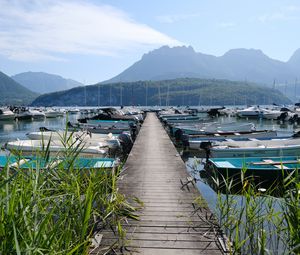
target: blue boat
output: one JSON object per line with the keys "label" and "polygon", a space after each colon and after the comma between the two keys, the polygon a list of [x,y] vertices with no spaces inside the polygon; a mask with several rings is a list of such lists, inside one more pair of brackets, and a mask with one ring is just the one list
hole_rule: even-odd
{"label": "blue boat", "polygon": [[65,158],[60,157],[54,158],[50,158],[48,161],[43,158],[39,157],[21,157],[15,156],[9,155],[11,156],[0,155],[0,169],[4,169],[6,167],[24,169],[45,169],[49,168],[62,167],[65,169],[67,169],[71,167],[77,169],[108,169],[114,167],[116,163],[115,159],[109,158],[78,158],[74,160],[69,160]]}
{"label": "blue boat", "polygon": [[205,166],[205,170],[211,175],[221,177],[221,179],[226,178],[237,178],[237,179],[241,177],[241,172],[244,171],[246,177],[251,176],[257,178],[262,182],[267,181],[283,180],[283,178],[296,171],[300,166],[300,157],[288,156],[284,157],[261,157],[239,158],[217,158],[209,159]]}

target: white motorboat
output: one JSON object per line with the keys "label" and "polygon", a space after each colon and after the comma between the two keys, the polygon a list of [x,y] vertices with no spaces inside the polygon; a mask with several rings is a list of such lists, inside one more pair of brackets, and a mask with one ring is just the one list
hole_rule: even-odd
{"label": "white motorboat", "polygon": [[81,111],[77,108],[70,108],[72,109],[68,109],[67,112],[67,113],[72,114],[77,114]]}
{"label": "white motorboat", "polygon": [[30,114],[31,112],[32,119],[41,119],[45,118],[45,113],[38,110],[29,110]]}
{"label": "white motorboat", "polygon": [[277,119],[282,113],[282,112],[278,110],[274,110],[264,109],[262,110],[263,114],[262,112],[262,117],[265,119]]}
{"label": "white motorboat", "polygon": [[45,113],[45,117],[48,118],[54,118],[61,117],[63,116],[63,112],[51,109],[49,109],[44,112]]}
{"label": "white motorboat", "polygon": [[48,140],[41,141],[43,140],[17,140],[19,141],[14,141],[6,143],[6,148],[14,153],[15,152],[20,152],[23,156],[30,155],[35,155],[44,150],[46,150],[48,143],[50,143],[49,150],[51,156],[64,155],[64,152],[66,152],[68,147],[73,149],[78,148],[80,158],[81,157],[106,157],[108,151],[107,144],[99,143],[96,145],[87,145],[79,141],[69,142],[68,146],[64,146],[64,144],[60,141],[56,140],[46,141]]}
{"label": "white motorboat", "polygon": [[248,157],[283,156],[300,156],[300,138],[296,139],[276,139],[263,141],[252,139],[252,141],[232,141],[221,142],[217,145],[212,146],[209,151],[210,151],[210,156],[216,158],[227,158],[242,157],[246,158]]}
{"label": "white motorboat", "polygon": [[237,114],[238,117],[245,118],[255,118],[262,117],[263,115],[263,110],[261,109],[257,106],[252,106],[250,107],[242,110],[238,110],[236,114]]}
{"label": "white motorboat", "polygon": [[[190,149],[194,150],[198,150],[202,148],[202,145],[209,143],[211,144],[224,141],[249,141],[257,139],[258,140],[268,140],[286,138],[284,139],[291,138],[291,136],[287,136],[279,137],[277,136],[277,132],[272,130],[266,130],[264,131],[256,131],[245,134],[236,133],[221,135],[217,133],[215,135],[211,136],[197,136],[195,137],[191,136],[188,137],[188,141],[187,145]],[[183,141],[187,141],[185,137],[184,137]]]}
{"label": "white motorboat", "polygon": [[32,114],[29,110],[23,109],[16,109],[15,118],[18,120],[31,120],[32,118]]}
{"label": "white motorboat", "polygon": [[184,134],[197,135],[197,134],[202,135],[200,134],[206,135],[214,133],[221,133],[219,134],[230,132],[250,132],[255,131],[255,125],[252,123],[242,123],[238,122],[222,123],[212,122],[214,123],[203,123],[195,125],[177,125],[173,127],[172,128],[172,132],[174,135],[177,130],[181,130]]}
{"label": "white motorboat", "polygon": [[120,142],[118,138],[118,135],[108,134],[93,134],[85,132],[75,132],[55,131],[40,131],[36,132],[33,132],[26,134],[29,139],[34,140],[49,140],[60,141],[64,140],[64,136],[68,138],[72,136],[73,139],[77,139],[85,143],[85,145],[92,146],[98,145],[99,143],[103,144],[107,144],[107,146],[111,149],[115,149],[120,147]]}
{"label": "white motorboat", "polygon": [[0,108],[0,120],[11,120],[15,118],[15,115],[10,109],[6,108]]}

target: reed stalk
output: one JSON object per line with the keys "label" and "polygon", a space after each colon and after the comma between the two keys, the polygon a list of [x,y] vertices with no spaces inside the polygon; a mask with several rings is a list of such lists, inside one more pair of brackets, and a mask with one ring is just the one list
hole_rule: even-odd
{"label": "reed stalk", "polygon": [[[264,190],[260,189],[263,184],[255,182],[253,178],[245,176],[247,169],[243,168],[241,172],[240,178],[234,180],[228,176],[220,176],[220,174],[210,177],[210,183],[216,192],[217,197],[216,214],[218,218],[219,224],[233,244],[233,248],[230,254],[300,254],[300,187],[298,169],[282,180],[272,184]],[[280,191],[280,197],[278,194],[278,188]]]}
{"label": "reed stalk", "polygon": [[[126,233],[122,226],[123,219],[129,218],[137,219],[134,213],[135,209],[128,203],[123,195],[119,193],[116,184],[120,171],[120,167],[112,170],[104,169],[79,169],[73,164],[84,146],[84,143],[75,143],[72,137],[67,136],[67,129],[61,141],[64,146],[63,155],[64,163],[53,167],[50,156],[50,142],[45,142],[42,151],[38,151],[35,161],[36,165],[35,169],[30,168],[25,170],[21,167],[12,168],[7,165],[0,173],[0,254],[88,254],[90,247],[90,239],[95,232],[107,227],[116,230],[115,232],[120,241],[124,239]],[[47,162],[48,168],[42,167],[43,160]],[[20,153],[19,158],[23,158]]]}

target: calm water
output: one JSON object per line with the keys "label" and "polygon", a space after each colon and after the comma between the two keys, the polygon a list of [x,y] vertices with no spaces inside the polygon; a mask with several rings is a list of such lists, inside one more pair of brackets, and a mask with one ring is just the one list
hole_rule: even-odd
{"label": "calm water", "polygon": [[[52,129],[63,129],[66,125],[66,116],[58,118],[46,118],[42,120],[34,121],[0,121],[0,146],[8,141],[19,139],[27,139],[26,134],[34,131],[38,131],[40,127],[46,127]],[[197,186],[201,193],[208,203],[208,204],[212,211],[216,211],[217,197],[215,191],[200,178],[199,172],[203,167],[203,165],[199,164],[199,160],[194,157],[188,157],[186,163],[188,171],[197,170],[198,171],[194,171],[194,176],[198,179]],[[264,120],[258,120],[252,119],[248,120],[242,119],[237,119],[234,117],[221,117],[217,118],[214,118],[213,121],[217,121],[221,123],[237,121],[240,122],[253,122],[256,126],[257,130],[266,129],[273,129],[279,131],[279,134],[283,135],[287,134],[291,134],[292,132],[297,130],[297,126],[286,124],[281,124],[276,121]],[[75,122],[79,118],[83,116],[79,114],[74,114],[72,115],[68,115],[68,121]],[[241,197],[236,195],[236,200],[240,201]]]}
{"label": "calm water", "polygon": [[[63,129],[66,125],[66,117],[61,117],[57,118],[47,118],[40,120],[36,120],[32,121],[28,120],[13,121],[15,120],[7,121],[0,121],[0,144],[3,144],[9,141],[11,141],[19,139],[28,139],[26,135],[27,133],[35,131],[39,131],[40,126],[41,127],[45,127],[53,129]],[[78,117],[79,119],[79,114],[75,115],[69,115],[68,118],[70,122],[76,121]]]}

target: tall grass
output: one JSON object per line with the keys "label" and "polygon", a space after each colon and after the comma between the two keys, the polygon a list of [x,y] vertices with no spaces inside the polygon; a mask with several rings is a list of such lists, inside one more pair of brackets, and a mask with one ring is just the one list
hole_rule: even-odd
{"label": "tall grass", "polygon": [[[66,132],[62,140],[64,147],[62,158],[65,164],[51,164],[50,151],[50,143],[45,142],[43,150],[37,153],[35,169],[23,169],[19,167],[14,168],[7,166],[0,173],[0,254],[88,254],[90,247],[90,239],[95,232],[108,227],[114,230],[121,242],[126,234],[121,224],[124,219],[128,217],[136,219],[135,210],[118,191],[116,185],[120,169],[79,169],[73,164],[85,145],[80,143],[76,144]],[[47,168],[40,162],[48,161]]]}
{"label": "tall grass", "polygon": [[[220,225],[231,242],[230,254],[300,254],[300,187],[298,171],[295,171],[280,182],[276,182],[265,189],[261,189],[261,183],[256,183],[252,177],[245,177],[246,169],[242,169],[239,181],[223,176],[217,175],[211,178],[215,190],[217,194],[217,202],[216,211]],[[282,196],[275,196],[278,187],[280,189]],[[239,189],[237,193],[237,186]]]}

